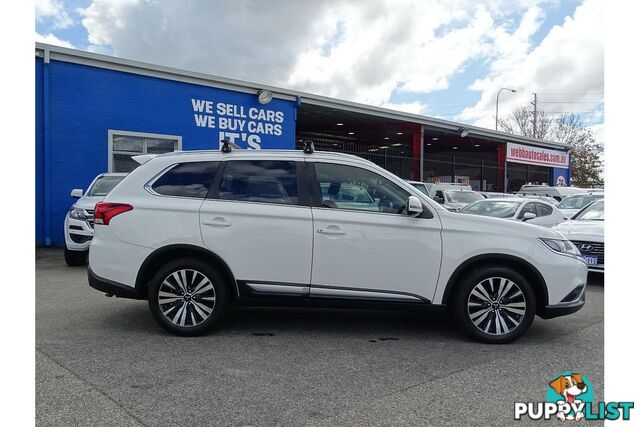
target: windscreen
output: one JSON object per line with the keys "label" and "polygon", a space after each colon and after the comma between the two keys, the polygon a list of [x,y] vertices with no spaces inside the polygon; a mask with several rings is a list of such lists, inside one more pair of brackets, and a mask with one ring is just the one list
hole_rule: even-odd
{"label": "windscreen", "polygon": [[124,176],[102,176],[96,180],[87,193],[88,196],[106,196],[117,184],[123,180]]}

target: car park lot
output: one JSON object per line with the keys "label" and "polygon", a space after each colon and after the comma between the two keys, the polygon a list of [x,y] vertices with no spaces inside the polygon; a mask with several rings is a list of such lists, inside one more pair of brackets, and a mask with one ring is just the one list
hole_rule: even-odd
{"label": "car park lot", "polygon": [[485,345],[470,340],[453,326],[447,314],[437,309],[415,312],[364,310],[284,308],[236,308],[229,313],[220,326],[206,336],[191,338],[172,336],[154,323],[145,301],[111,299],[88,287],[85,267],[66,267],[61,250],[43,249],[36,253],[36,422],[41,425],[165,425],[181,423],[189,425],[260,425],[449,424],[504,425],[513,423],[513,401],[544,401],[548,382],[561,372],[572,371],[586,375],[594,386],[596,402],[604,398],[603,284],[596,275],[590,280],[585,307],[574,315],[543,321],[537,318],[525,336],[510,345]]}

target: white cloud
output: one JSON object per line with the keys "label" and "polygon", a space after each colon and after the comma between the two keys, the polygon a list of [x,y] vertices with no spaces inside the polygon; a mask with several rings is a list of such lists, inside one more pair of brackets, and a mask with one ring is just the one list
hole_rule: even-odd
{"label": "white cloud", "polygon": [[50,33],[45,35],[40,34],[36,32],[35,36],[36,42],[44,43],[70,48],[75,48],[69,41],[62,40]]}
{"label": "white cloud", "polygon": [[[540,108],[571,111],[594,107],[587,104],[541,104],[546,101],[567,100],[556,94],[570,92],[574,101],[600,100],[603,84],[602,9],[601,0],[588,0],[560,25],[554,27],[538,47],[534,46],[533,40],[545,18],[543,6],[558,0],[372,0],[356,3],[345,0],[304,2],[247,0],[231,2],[145,0],[95,0],[81,13],[92,51],[107,50],[118,56],[218,75],[300,89],[304,91],[422,114],[427,112],[426,106],[415,99],[425,94],[448,89],[452,80],[474,60],[481,60],[489,70],[471,85],[470,89],[482,93],[479,102],[454,118],[493,128],[496,91],[503,86],[514,86],[519,93],[501,96],[501,111],[505,115],[514,105],[526,105],[533,91],[540,93]],[[408,93],[410,101],[396,101]]]}
{"label": "white cloud", "polygon": [[[528,37],[527,25],[510,39],[508,30],[495,23],[493,16],[507,11],[511,13],[535,6],[536,0],[515,3],[507,1],[441,0],[407,0],[399,4],[396,0],[373,0],[363,3],[335,0],[320,2],[292,2],[287,0],[226,2],[190,2],[123,0],[95,0],[83,12],[83,23],[89,34],[89,44],[110,45],[115,55],[237,78],[293,87],[316,93],[378,105],[387,104],[393,91],[426,93],[448,88],[452,78],[471,59],[491,53],[498,42],[506,47]],[[535,28],[536,15],[529,20]]]}
{"label": "white cloud", "polygon": [[498,90],[505,86],[518,90],[516,94],[504,92],[500,99],[501,118],[516,106],[528,105],[533,99],[532,92],[538,93],[538,108],[550,112],[577,112],[591,110],[603,101],[604,68],[603,27],[603,3],[599,0],[587,0],[577,8],[573,16],[567,17],[561,25],[554,26],[540,44],[532,49],[524,36],[518,43],[513,41],[523,26],[531,28],[522,30],[525,34],[535,27],[535,18],[525,16],[518,31],[506,37],[506,41],[496,43],[495,59],[491,63],[490,72],[486,77],[475,81],[471,88],[482,92],[480,100],[475,105],[464,110],[458,119],[489,127],[495,122],[495,101]]}
{"label": "white cloud", "polygon": [[380,105],[380,107],[414,114],[426,114],[427,110],[427,106],[423,103],[418,101],[407,103],[393,103],[387,102]]}
{"label": "white cloud", "polygon": [[35,4],[36,8],[36,20],[43,22],[51,19],[54,28],[66,28],[72,25],[73,21],[65,9],[61,1],[59,0],[36,0]]}

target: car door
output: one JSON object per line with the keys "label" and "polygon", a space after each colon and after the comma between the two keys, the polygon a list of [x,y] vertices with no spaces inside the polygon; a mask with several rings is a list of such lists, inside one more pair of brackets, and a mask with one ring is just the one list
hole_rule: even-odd
{"label": "car door", "polygon": [[222,162],[222,169],[213,185],[211,193],[201,206],[200,213],[201,233],[205,246],[218,255],[228,264],[238,283],[240,292],[247,287],[250,292],[261,294],[266,293],[307,295],[311,276],[312,226],[311,209],[301,193],[302,187],[298,170],[304,165],[302,161],[272,159],[268,160],[261,156],[255,159],[233,159]]}
{"label": "car door", "polygon": [[556,224],[556,218],[554,214],[554,211],[552,207],[543,203],[536,202],[537,218],[535,219],[539,219],[538,224],[543,226],[550,227]]}
{"label": "car door", "polygon": [[[408,197],[411,193],[378,172],[367,169],[358,164],[325,161],[307,161],[312,179],[312,208],[314,228],[313,261],[310,296],[316,297],[414,301],[419,302],[433,297],[439,272],[441,257],[441,226],[439,218],[426,208],[421,217],[412,217],[403,212]],[[349,189],[348,194],[366,192],[370,197],[360,197],[361,202],[344,199],[349,197],[341,194],[343,186]]]}

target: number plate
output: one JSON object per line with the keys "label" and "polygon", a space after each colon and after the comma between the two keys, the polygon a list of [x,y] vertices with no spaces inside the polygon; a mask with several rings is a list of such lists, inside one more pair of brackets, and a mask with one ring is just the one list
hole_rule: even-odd
{"label": "number plate", "polygon": [[583,257],[585,261],[588,265],[596,265],[598,264],[598,260],[597,256],[583,256]]}

